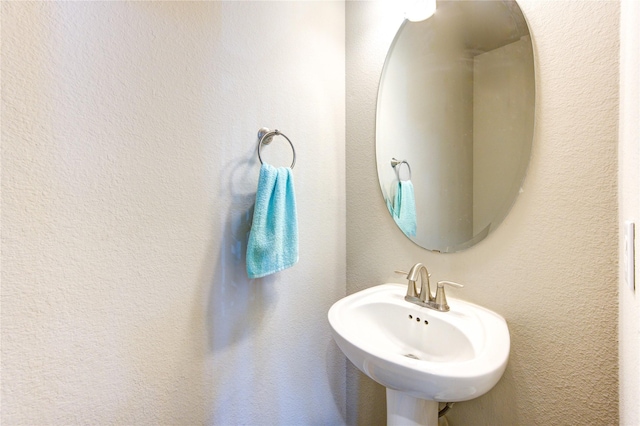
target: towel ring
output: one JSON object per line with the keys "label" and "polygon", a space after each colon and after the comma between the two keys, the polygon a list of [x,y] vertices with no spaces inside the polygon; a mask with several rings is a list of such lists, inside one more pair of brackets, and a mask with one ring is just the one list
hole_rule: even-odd
{"label": "towel ring", "polygon": [[290,139],[284,134],[278,130],[271,131],[267,128],[261,128],[258,133],[259,142],[258,147],[258,155],[261,165],[263,162],[261,156],[261,149],[263,144],[267,145],[271,143],[274,136],[278,135],[283,137],[287,140],[291,147],[293,152],[293,160],[291,164],[290,168],[293,169],[296,161],[296,154],[294,146]]}
{"label": "towel ring", "polygon": [[396,158],[392,158],[391,163],[392,169],[393,167],[398,176],[398,180],[400,180],[399,171],[400,166],[404,163],[407,167],[409,172],[409,180],[411,180],[412,176],[411,168],[409,164],[406,160],[397,160]]}

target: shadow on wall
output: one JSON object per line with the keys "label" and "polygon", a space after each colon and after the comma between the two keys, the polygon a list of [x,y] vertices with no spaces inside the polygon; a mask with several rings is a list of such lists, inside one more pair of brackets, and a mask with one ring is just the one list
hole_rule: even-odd
{"label": "shadow on wall", "polygon": [[276,294],[272,287],[276,279],[273,275],[252,281],[247,277],[246,266],[246,250],[255,201],[255,191],[250,193],[235,193],[233,189],[247,187],[239,182],[251,180],[248,176],[236,176],[243,169],[246,175],[255,174],[255,161],[252,157],[239,163],[231,161],[229,166],[221,171],[220,179],[223,187],[229,188],[230,202],[222,226],[222,238],[211,242],[219,251],[211,279],[207,314],[208,342],[210,351],[217,352],[237,344],[253,335]]}
{"label": "shadow on wall", "polygon": [[[354,424],[348,422],[347,408],[347,400],[346,385],[347,377],[340,374],[340,369],[346,373],[345,356],[331,337],[326,347],[325,358],[325,369],[327,376],[327,380],[330,386],[334,404],[338,407],[338,411],[341,415],[341,424]],[[344,367],[338,369],[337,366]]]}
{"label": "shadow on wall", "polygon": [[242,188],[248,188],[247,182],[252,182],[251,174],[255,174],[255,161],[253,156],[244,156],[245,160],[227,162],[228,166],[221,169],[219,179],[221,192],[230,191],[217,197],[222,202],[215,207],[214,216],[219,216],[220,232],[215,232],[211,239],[209,254],[217,259],[212,271],[204,280],[209,293],[205,318],[207,334],[207,360],[213,387],[212,404],[208,424],[230,423],[250,423],[255,420],[255,412],[247,406],[245,398],[248,392],[256,387],[262,379],[268,375],[267,366],[259,362],[260,354],[256,348],[260,329],[266,314],[274,303],[277,295],[274,288],[275,276],[250,281],[247,275],[245,257],[255,200],[255,191],[242,193]]}
{"label": "shadow on wall", "polygon": [[357,369],[351,362],[347,361],[346,368],[347,404],[346,408],[347,414],[347,424],[351,425],[366,426],[386,426],[386,392],[384,387],[371,379]]}

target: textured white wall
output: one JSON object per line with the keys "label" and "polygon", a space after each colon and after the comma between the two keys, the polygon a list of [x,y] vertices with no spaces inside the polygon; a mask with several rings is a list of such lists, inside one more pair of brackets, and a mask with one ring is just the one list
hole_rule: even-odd
{"label": "textured white wall", "polygon": [[635,268],[636,291],[632,292],[626,282],[624,272],[624,253],[623,246],[624,236],[621,231],[620,246],[620,280],[619,299],[620,315],[619,319],[620,383],[620,425],[640,425],[640,274],[638,273],[640,261],[640,3],[635,0],[623,0],[621,3],[620,78],[619,178],[620,226],[626,221],[634,221],[636,225],[635,256]]}
{"label": "textured white wall", "polygon": [[[435,254],[417,247],[401,234],[386,211],[377,183],[374,153],[375,112],[378,79],[387,49],[401,21],[401,14],[390,12],[384,2],[347,2],[347,289],[348,293],[388,281],[399,281],[392,271],[420,261],[428,264],[434,280],[449,279],[467,284],[463,290],[452,290],[450,294],[482,305],[501,313],[509,323],[512,339],[511,358],[503,379],[489,394],[472,401],[457,404],[448,416],[452,425],[489,425],[574,424],[607,425],[618,424],[617,287],[618,283],[617,196],[618,45],[619,2],[544,1],[520,0],[520,4],[530,24],[536,58],[537,97],[535,138],[530,166],[522,194],[501,226],[477,246],[457,254]],[[384,424],[384,390],[349,366],[347,382],[348,421],[365,425]]]}
{"label": "textured white wall", "polygon": [[[339,2],[2,2],[2,424],[342,424],[345,410],[344,358],[332,342],[325,312],[345,292],[344,95],[344,4]],[[244,253],[259,169],[255,137],[260,126],[282,129],[296,145],[298,157],[294,171],[300,228],[300,263],[293,268],[261,280],[249,281],[244,270]],[[289,145],[278,139],[264,153],[288,161]]]}

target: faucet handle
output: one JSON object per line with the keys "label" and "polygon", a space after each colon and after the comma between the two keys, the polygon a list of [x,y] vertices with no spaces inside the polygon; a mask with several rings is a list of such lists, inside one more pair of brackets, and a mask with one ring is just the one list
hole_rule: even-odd
{"label": "faucet handle", "polygon": [[459,288],[463,288],[465,286],[456,282],[448,281],[438,281],[437,286],[435,299],[434,306],[436,310],[443,311],[449,311],[449,307],[447,303],[444,287],[446,285],[448,285]]}
{"label": "faucet handle", "polygon": [[463,284],[455,283],[457,282],[447,281],[440,281],[437,283],[437,287],[439,288],[443,288],[445,286],[443,285],[448,285],[459,288],[463,288],[464,286]]}

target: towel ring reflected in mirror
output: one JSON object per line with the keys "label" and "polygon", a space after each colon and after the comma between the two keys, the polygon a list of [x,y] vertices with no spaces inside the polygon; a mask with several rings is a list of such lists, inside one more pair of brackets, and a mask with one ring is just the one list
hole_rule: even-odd
{"label": "towel ring reflected in mirror", "polygon": [[399,182],[401,180],[400,177],[400,168],[404,163],[407,167],[409,175],[409,179],[407,180],[411,180],[411,168],[409,164],[406,160],[397,160],[396,158],[392,158],[391,161],[391,165],[394,169],[396,173]]}
{"label": "towel ring reflected in mirror", "polygon": [[291,164],[290,168],[293,169],[296,161],[296,152],[293,144],[289,138],[285,134],[281,132],[277,129],[271,131],[267,128],[261,128],[258,132],[259,143],[258,146],[258,156],[261,164],[263,164],[263,161],[261,157],[261,149],[263,145],[267,145],[271,143],[273,139],[273,136],[282,136],[287,140],[290,145],[293,152],[293,160]]}

